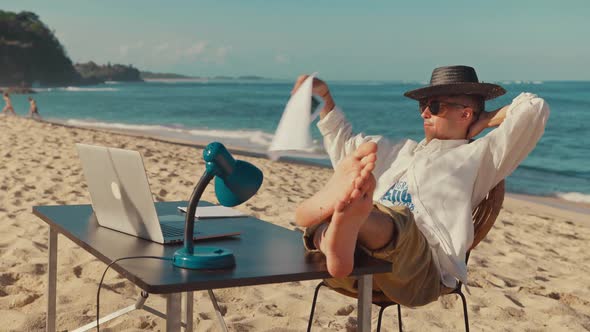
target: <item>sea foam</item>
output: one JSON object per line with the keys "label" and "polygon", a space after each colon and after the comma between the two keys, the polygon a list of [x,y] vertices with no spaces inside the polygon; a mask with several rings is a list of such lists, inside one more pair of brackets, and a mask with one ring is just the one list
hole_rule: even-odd
{"label": "sea foam", "polygon": [[[272,142],[273,134],[267,133],[261,130],[230,130],[191,128],[163,126],[161,125],[136,124],[115,123],[87,120],[70,119],[64,122],[72,126],[119,130],[130,131],[149,134],[158,137],[164,137],[179,138],[199,142],[217,140],[222,141],[233,146],[240,147],[247,150],[252,149],[258,151],[266,151]],[[314,152],[322,153],[323,149],[319,142],[314,141]]]}
{"label": "sea foam", "polygon": [[574,202],[581,203],[590,203],[590,195],[576,192],[558,192],[557,194],[556,192],[556,196],[562,199]]}
{"label": "sea foam", "polygon": [[69,86],[65,88],[60,88],[59,90],[74,92],[88,92],[107,91],[119,91],[119,89],[110,87],[100,88],[91,88],[81,87]]}

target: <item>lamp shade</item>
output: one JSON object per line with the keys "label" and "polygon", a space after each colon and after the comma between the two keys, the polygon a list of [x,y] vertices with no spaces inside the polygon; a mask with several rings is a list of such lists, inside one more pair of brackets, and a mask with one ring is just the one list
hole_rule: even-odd
{"label": "lamp shade", "polygon": [[206,167],[208,172],[216,175],[215,184],[215,190],[217,198],[220,204],[224,206],[236,206],[246,201],[256,194],[263,181],[263,172],[255,166],[247,162],[240,160],[235,160],[223,145],[217,142],[213,142],[206,147],[203,153],[204,160],[206,161]]}

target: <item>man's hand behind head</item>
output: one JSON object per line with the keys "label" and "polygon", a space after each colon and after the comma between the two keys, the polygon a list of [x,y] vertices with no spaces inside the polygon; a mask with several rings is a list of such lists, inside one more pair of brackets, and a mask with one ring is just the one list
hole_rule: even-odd
{"label": "man's hand behind head", "polygon": [[479,119],[470,126],[468,132],[467,139],[473,138],[487,128],[499,126],[505,119],[507,110],[509,106],[508,105],[491,112],[482,111],[480,115],[479,114]]}

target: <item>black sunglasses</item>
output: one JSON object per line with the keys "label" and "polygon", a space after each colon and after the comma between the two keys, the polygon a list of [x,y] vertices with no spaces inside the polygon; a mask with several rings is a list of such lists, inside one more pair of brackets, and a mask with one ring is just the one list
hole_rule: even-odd
{"label": "black sunglasses", "polygon": [[427,106],[428,107],[432,115],[438,115],[441,111],[441,106],[445,107],[464,108],[470,107],[470,106],[457,103],[438,101],[439,100],[434,100],[429,102],[425,100],[421,100],[420,102],[419,100],[419,110],[421,115],[425,110]]}

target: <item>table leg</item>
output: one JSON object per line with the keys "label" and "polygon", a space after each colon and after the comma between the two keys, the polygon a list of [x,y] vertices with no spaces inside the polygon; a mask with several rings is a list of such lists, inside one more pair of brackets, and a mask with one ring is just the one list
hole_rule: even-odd
{"label": "table leg", "polygon": [[358,283],[359,287],[358,302],[357,312],[358,316],[357,320],[358,328],[359,332],[371,332],[371,317],[372,295],[372,275],[368,274],[359,277]]}
{"label": "table leg", "polygon": [[50,227],[49,234],[48,261],[48,274],[47,297],[46,331],[51,332],[56,331],[56,280],[57,260],[58,232],[52,227]]}
{"label": "table leg", "polygon": [[185,331],[188,332],[192,332],[193,330],[193,294],[195,294],[191,291],[192,292],[186,292],[185,295],[186,293],[185,300],[186,298],[185,308],[186,312],[185,313],[185,325],[186,323]]}
{"label": "table leg", "polygon": [[180,332],[181,324],[181,293],[173,293],[167,295],[166,308],[166,332]]}

